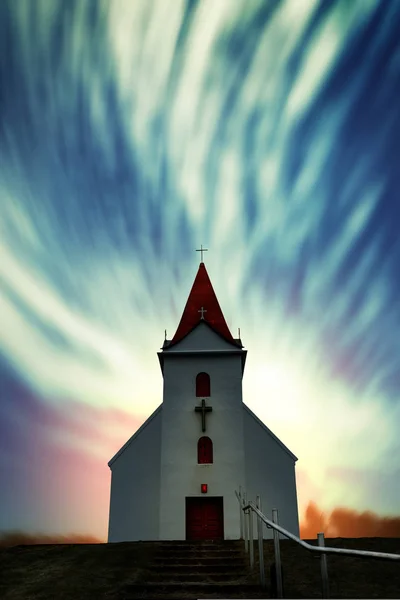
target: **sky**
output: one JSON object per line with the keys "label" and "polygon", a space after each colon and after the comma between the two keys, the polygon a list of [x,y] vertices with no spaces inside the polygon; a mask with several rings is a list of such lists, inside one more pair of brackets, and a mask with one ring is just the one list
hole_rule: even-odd
{"label": "sky", "polygon": [[330,516],[340,509],[356,517],[368,511],[382,521],[400,517],[400,307],[399,168],[400,146],[400,6],[396,0],[134,0],[38,0],[31,2],[2,1],[0,10],[0,532],[18,531],[30,534],[107,537],[110,479],[107,462],[162,401],[162,378],[157,355],[165,337],[174,335],[198,267],[200,244],[209,249],[204,261],[233,337],[239,328],[248,353],[243,383],[244,401],[299,459],[296,466],[300,518],[305,521],[315,510]]}

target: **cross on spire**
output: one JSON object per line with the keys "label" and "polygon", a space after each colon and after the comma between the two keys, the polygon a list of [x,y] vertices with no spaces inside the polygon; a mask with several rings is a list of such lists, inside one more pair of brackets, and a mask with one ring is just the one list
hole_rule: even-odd
{"label": "cross on spire", "polygon": [[202,244],[200,249],[197,249],[195,250],[201,252],[201,263],[203,263],[203,252],[208,251],[208,249],[203,248]]}
{"label": "cross on spire", "polygon": [[202,421],[202,431],[205,432],[206,430],[206,413],[212,411],[212,407],[210,406],[206,406],[206,402],[205,399],[202,399],[201,404],[201,406],[196,406],[195,408],[195,412],[199,412],[201,413]]}
{"label": "cross on spire", "polygon": [[204,320],[204,313],[208,311],[202,306],[200,310],[197,311],[200,313],[201,313],[201,319]]}

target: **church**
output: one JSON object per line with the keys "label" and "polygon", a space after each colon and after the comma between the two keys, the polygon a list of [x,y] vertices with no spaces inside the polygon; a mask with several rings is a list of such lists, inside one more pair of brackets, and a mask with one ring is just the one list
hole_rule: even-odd
{"label": "church", "polygon": [[[247,498],[255,501],[257,495],[261,495],[263,512],[270,518],[272,508],[278,508],[280,524],[298,537],[299,529],[295,469],[296,457],[244,403],[242,397],[242,384],[247,352],[239,339],[232,336],[221,309],[205,266],[202,259],[177,329],[171,340],[166,339],[158,355],[163,381],[163,399],[160,405],[108,463],[111,470],[111,485],[108,542],[154,540],[240,539],[239,504],[234,492],[241,486],[247,493]],[[272,538],[272,530],[264,527],[264,538]]]}

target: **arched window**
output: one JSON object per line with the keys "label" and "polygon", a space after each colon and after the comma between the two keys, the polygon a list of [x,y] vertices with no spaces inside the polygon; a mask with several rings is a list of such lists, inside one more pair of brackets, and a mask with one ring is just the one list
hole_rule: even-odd
{"label": "arched window", "polygon": [[198,464],[208,464],[213,463],[213,444],[210,438],[205,436],[198,439]]}
{"label": "arched window", "polygon": [[207,373],[203,372],[202,372],[197,375],[196,380],[196,397],[208,397],[211,395],[210,390],[210,377]]}

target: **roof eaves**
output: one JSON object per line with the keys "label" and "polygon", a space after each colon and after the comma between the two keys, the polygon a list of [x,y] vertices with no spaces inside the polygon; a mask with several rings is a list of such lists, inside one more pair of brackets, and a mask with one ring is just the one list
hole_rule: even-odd
{"label": "roof eaves", "polygon": [[240,339],[229,339],[225,336],[220,333],[216,328],[205,319],[200,319],[184,336],[175,341],[173,340],[168,341],[169,343],[163,345],[162,350],[166,350],[179,343],[183,340],[198,327],[200,323],[204,323],[215,333],[222,339],[233,346],[240,348],[243,348],[243,346]]}

